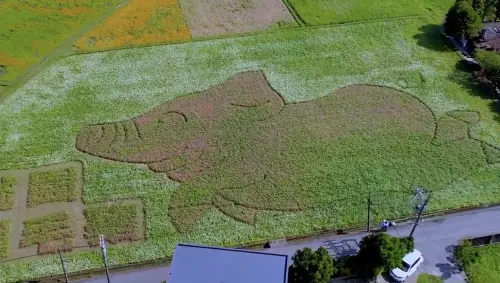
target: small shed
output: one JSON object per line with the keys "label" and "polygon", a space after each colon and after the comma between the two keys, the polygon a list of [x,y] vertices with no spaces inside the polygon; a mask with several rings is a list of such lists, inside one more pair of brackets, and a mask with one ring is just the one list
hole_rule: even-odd
{"label": "small shed", "polygon": [[174,253],[170,269],[170,275],[167,283],[273,283],[287,283],[288,255],[283,255],[236,249],[230,249],[196,245],[178,244]]}

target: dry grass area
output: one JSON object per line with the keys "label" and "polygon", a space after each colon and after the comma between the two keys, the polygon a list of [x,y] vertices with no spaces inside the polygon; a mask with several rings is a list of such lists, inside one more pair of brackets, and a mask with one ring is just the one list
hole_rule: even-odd
{"label": "dry grass area", "polygon": [[160,43],[190,39],[190,34],[186,24],[177,0],[131,0],[130,3],[120,9],[114,14],[95,28],[85,34],[75,42],[74,46],[81,52],[116,48],[132,46],[158,44]]}
{"label": "dry grass area", "polygon": [[14,187],[19,183],[19,179],[15,176],[3,176],[5,177],[0,177],[0,211],[6,211],[12,209],[14,204]]}
{"label": "dry grass area", "polygon": [[0,220],[0,259],[8,258],[9,254],[9,240],[11,228],[11,221],[9,220]]}
{"label": "dry grass area", "polygon": [[24,229],[22,233],[22,238],[20,242],[20,249],[34,245],[38,245],[38,254],[55,253],[59,247],[63,250],[67,251],[72,250],[74,243],[75,232],[72,226],[72,220],[70,214],[64,211],[65,212],[59,212],[48,214],[44,216],[29,219],[24,222]]}
{"label": "dry grass area", "polygon": [[[169,178],[181,182],[181,187],[173,194],[168,212],[173,224],[181,232],[187,231],[214,207],[237,221],[253,224],[259,211],[273,211],[294,212],[307,210],[325,201],[325,195],[341,192],[345,196],[359,197],[351,188],[362,187],[355,172],[370,160],[379,160],[364,171],[364,178],[378,179],[380,169],[389,174],[387,178],[405,182],[399,187],[410,187],[416,182],[415,178],[440,183],[447,183],[477,167],[486,165],[481,142],[468,137],[468,123],[450,116],[440,119],[437,124],[431,110],[419,100],[408,94],[389,88],[359,85],[340,89],[328,96],[302,103],[286,104],[281,96],[270,87],[262,72],[246,72],[237,75],[220,85],[197,94],[179,97],[154,109],[150,112],[127,121],[95,125],[83,129],[77,137],[77,148],[89,154],[117,161],[146,164],[152,171],[167,174]],[[415,173],[411,166],[432,167],[431,173]],[[414,173],[401,174],[402,167]],[[109,221],[113,223],[121,223],[125,221]]]}
{"label": "dry grass area", "polygon": [[135,203],[124,203],[120,204],[105,204],[86,208],[85,215],[87,219],[86,236],[90,245],[98,245],[99,241],[99,235],[103,234],[108,242],[113,243],[117,243],[127,241],[135,241],[143,239],[142,214],[140,206]]}
{"label": "dry grass area", "polygon": [[77,173],[77,168],[73,167],[66,168],[59,168],[48,171],[34,172],[30,174],[27,205],[32,207],[40,204],[58,202],[69,202],[76,201],[77,197],[78,182]]}
{"label": "dry grass area", "polygon": [[187,20],[189,29],[193,37],[203,37],[253,32],[266,29],[278,25],[294,25],[295,21],[283,3],[279,0],[219,0],[215,1],[211,0],[179,0],[183,12]]}

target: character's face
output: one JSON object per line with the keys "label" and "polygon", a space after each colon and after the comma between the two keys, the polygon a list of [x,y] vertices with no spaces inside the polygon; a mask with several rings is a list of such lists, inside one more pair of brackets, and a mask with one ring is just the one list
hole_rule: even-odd
{"label": "character's face", "polygon": [[207,148],[213,147],[214,136],[221,122],[236,117],[247,119],[260,119],[278,112],[284,105],[282,98],[268,86],[262,74],[250,72],[241,74],[213,89],[194,95],[189,95],[177,98],[160,106],[145,114],[129,120],[112,123],[93,125],[82,129],[78,135],[76,145],[78,149],[89,154],[116,161],[147,164],[154,171],[166,172],[179,165],[171,164],[190,162],[188,159],[198,158]]}

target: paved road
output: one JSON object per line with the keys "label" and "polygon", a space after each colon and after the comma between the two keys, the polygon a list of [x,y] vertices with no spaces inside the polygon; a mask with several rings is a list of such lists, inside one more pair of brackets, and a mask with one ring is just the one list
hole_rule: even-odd
{"label": "paved road", "polygon": [[[468,237],[476,237],[500,233],[500,207],[495,207],[468,212],[459,213],[442,217],[438,217],[424,220],[419,226],[414,234],[416,247],[421,251],[425,259],[423,266],[417,271],[437,275],[445,279],[445,283],[463,283],[464,279],[451,260],[450,248],[462,239]],[[366,233],[319,238],[302,243],[295,243],[272,248],[266,251],[273,253],[285,254],[291,257],[297,249],[308,247],[316,249],[322,246],[327,248],[334,256],[336,252],[333,246],[339,246],[348,247],[349,242],[353,247],[353,241],[359,241]],[[111,275],[111,282],[130,283],[140,282],[149,283],[157,283],[168,279],[168,265],[152,268],[138,270]],[[400,224],[388,232],[395,236],[402,236],[409,235],[412,226],[408,224]],[[81,283],[106,283],[105,277],[96,277],[96,278],[77,281]],[[417,275],[408,278],[407,283],[415,283]]]}

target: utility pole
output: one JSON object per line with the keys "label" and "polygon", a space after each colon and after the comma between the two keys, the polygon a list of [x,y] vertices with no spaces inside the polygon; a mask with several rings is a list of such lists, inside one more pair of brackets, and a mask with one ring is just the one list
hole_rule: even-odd
{"label": "utility pole", "polygon": [[429,193],[426,198],[423,204],[423,205],[420,206],[417,218],[409,236],[412,237],[413,237],[413,235],[417,226],[420,221],[421,216],[425,209],[426,209],[427,205],[428,202],[431,196],[431,193]]}
{"label": "utility pole", "polygon": [[61,263],[65,277],[65,282],[68,283],[69,283],[68,275],[67,272],[64,259],[63,258],[59,245],[58,247],[58,251]]}
{"label": "utility pole", "polygon": [[370,224],[371,218],[370,220],[371,214],[370,215],[371,211],[371,193],[369,193],[367,203],[367,210],[368,208],[367,215],[367,231],[365,232],[370,232],[371,228],[370,230]]}
{"label": "utility pole", "polygon": [[108,283],[110,283],[109,272],[107,264],[107,254],[104,237],[102,234],[98,237],[100,237],[100,245],[102,253],[103,259],[103,261],[105,269],[107,280]]}

